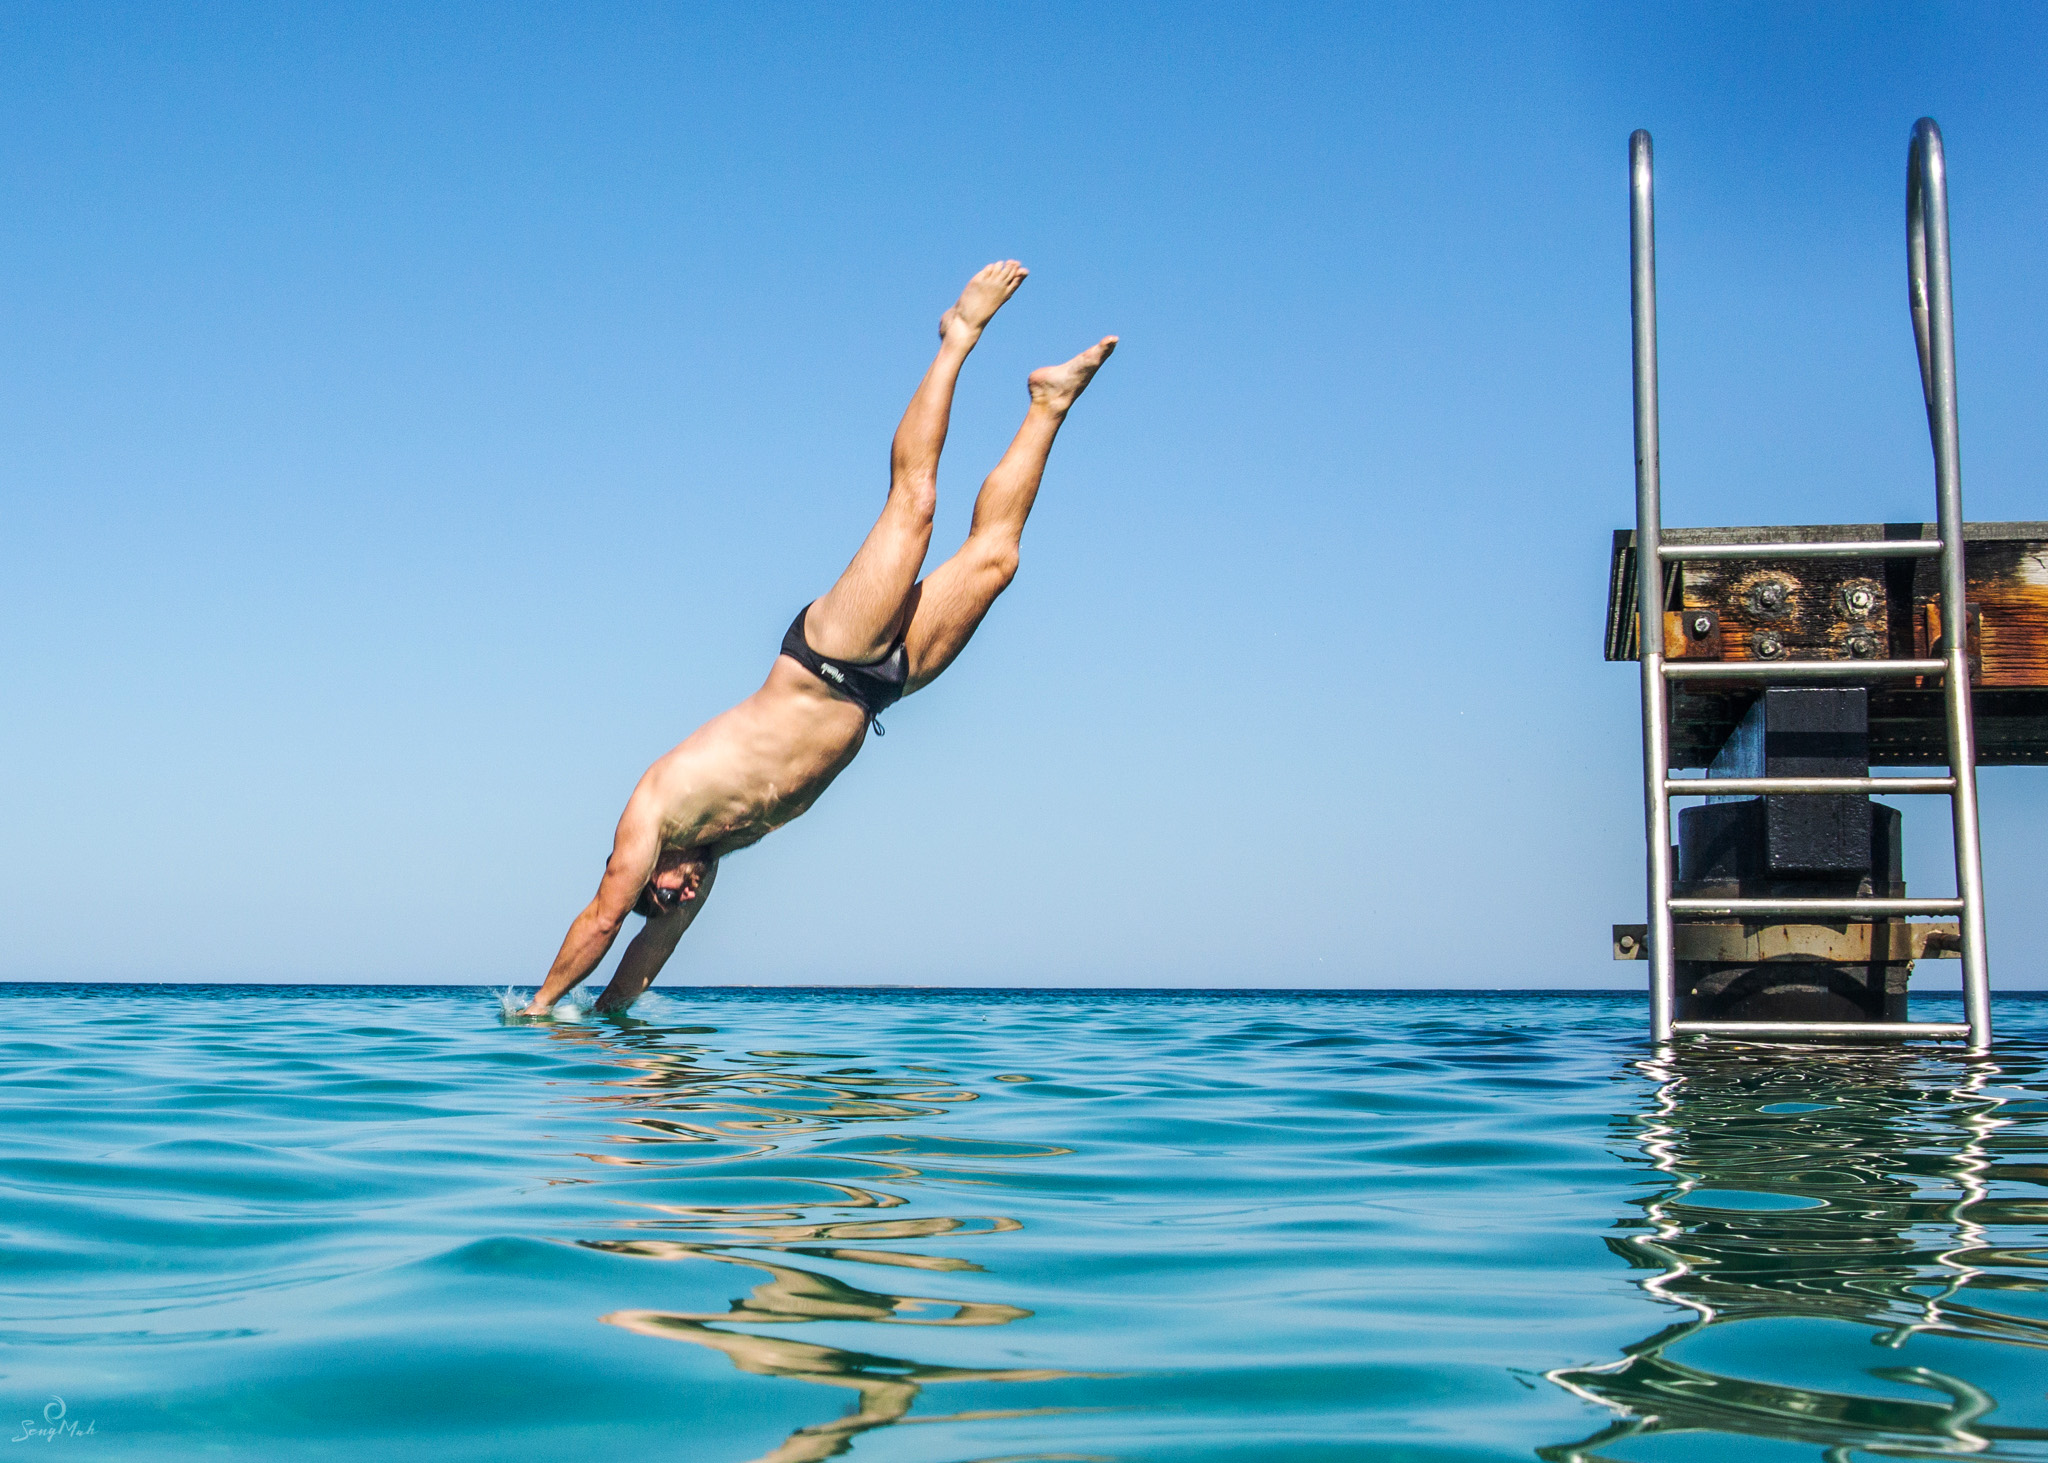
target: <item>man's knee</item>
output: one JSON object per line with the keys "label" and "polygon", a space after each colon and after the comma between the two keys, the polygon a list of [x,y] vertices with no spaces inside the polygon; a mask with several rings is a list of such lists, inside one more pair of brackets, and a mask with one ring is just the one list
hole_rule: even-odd
{"label": "man's knee", "polygon": [[891,494],[892,504],[916,524],[929,529],[935,514],[937,499],[936,472],[920,469],[896,473],[892,478]]}

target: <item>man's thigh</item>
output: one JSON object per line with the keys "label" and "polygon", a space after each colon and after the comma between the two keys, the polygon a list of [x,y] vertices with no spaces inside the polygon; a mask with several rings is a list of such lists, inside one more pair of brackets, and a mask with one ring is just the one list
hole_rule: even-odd
{"label": "man's thigh", "polygon": [[840,578],[812,607],[806,622],[806,636],[812,648],[822,655],[857,662],[884,657],[907,626],[915,601],[917,579],[929,540],[929,523],[892,507],[885,512]]}
{"label": "man's thigh", "polygon": [[855,576],[850,572],[810,606],[805,623],[805,641],[819,654],[856,663],[877,659],[888,654],[900,634],[904,633],[918,598],[915,586],[906,594],[887,581]]}
{"label": "man's thigh", "polygon": [[947,562],[921,582],[912,598],[913,611],[904,637],[910,670],[906,694],[922,689],[944,671],[966,646],[1008,578],[983,566],[966,564],[958,558]]}

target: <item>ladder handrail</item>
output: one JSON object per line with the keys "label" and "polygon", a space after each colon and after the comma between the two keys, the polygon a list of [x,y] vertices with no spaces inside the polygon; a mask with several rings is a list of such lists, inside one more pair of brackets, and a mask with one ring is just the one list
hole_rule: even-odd
{"label": "ladder handrail", "polygon": [[1915,123],[1909,143],[1907,175],[1907,242],[1909,305],[1925,402],[1932,431],[1936,409],[1936,397],[1928,226],[1929,203],[1934,201],[1942,222],[1942,250],[1946,254],[1946,226],[1945,160],[1939,127],[1930,117]]}
{"label": "ladder handrail", "polygon": [[1958,782],[1951,806],[1958,893],[1966,905],[1961,922],[1964,1000],[1973,1050],[1988,1050],[1991,1034],[1980,836],[1975,782],[1976,760],[1967,650],[1967,604],[1945,160],[1941,131],[1931,117],[1915,123],[1910,139],[1907,174],[1907,242],[1910,307],[1921,368],[1936,478],[1939,534],[1943,547],[1939,562],[1945,645],[1939,651],[1950,664],[1943,685],[1951,772]]}
{"label": "ladder handrail", "polygon": [[1670,807],[1661,787],[1668,771],[1668,723],[1661,632],[1665,579],[1660,548],[1661,529],[1652,140],[1647,130],[1637,129],[1629,138],[1632,350],[1638,558],[1637,578],[1644,748],[1651,1019],[1654,1040],[1660,1045],[1671,1041],[1675,976],[1672,932]]}

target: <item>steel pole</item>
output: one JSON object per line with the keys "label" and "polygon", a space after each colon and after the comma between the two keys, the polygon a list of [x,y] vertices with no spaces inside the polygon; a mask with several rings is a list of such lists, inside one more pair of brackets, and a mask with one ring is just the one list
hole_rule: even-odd
{"label": "steel pole", "polygon": [[1654,242],[1652,141],[1649,132],[1638,129],[1629,140],[1631,246],[1631,284],[1636,492],[1636,554],[1644,748],[1645,814],[1647,845],[1647,935],[1652,1035],[1658,1045],[1673,1039],[1674,943],[1672,934],[1670,809],[1663,790],[1668,771],[1668,718],[1663,658],[1664,571],[1660,551],[1661,526]]}
{"label": "steel pole", "polygon": [[1935,470],[1941,550],[1940,571],[1945,706],[1955,791],[1952,799],[1954,840],[1961,916],[1964,1003],[1972,1051],[1987,1051],[1992,1041],[1972,705],[1969,679],[1967,581],[1965,563],[1945,163],[1940,127],[1929,117],[1916,122],[1909,146],[1907,201],[1910,303],[1921,367]]}

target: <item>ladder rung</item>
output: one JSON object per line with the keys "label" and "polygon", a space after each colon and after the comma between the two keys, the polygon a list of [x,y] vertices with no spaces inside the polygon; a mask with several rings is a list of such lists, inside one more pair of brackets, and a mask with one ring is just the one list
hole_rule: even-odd
{"label": "ladder rung", "polygon": [[1764,661],[1664,661],[1662,670],[1668,680],[1791,681],[1850,681],[1944,675],[1947,662],[1934,659],[1870,660]]}
{"label": "ladder rung", "polygon": [[1741,1036],[1828,1036],[1847,1035],[1949,1039],[1967,1038],[1970,1030],[1967,1024],[1946,1022],[1898,1022],[1684,1021],[1673,1022],[1673,1032]]}
{"label": "ladder rung", "polygon": [[1849,916],[1961,914],[1966,906],[1960,898],[1753,898],[1671,897],[1665,901],[1672,913],[1747,915],[1809,914]]}
{"label": "ladder rung", "polygon": [[1659,544],[1659,560],[1802,559],[1928,557],[1939,555],[1944,545],[1940,540],[1911,540],[1736,544]]}
{"label": "ladder rung", "polygon": [[1797,777],[1721,778],[1709,777],[1665,780],[1666,796],[1727,796],[1761,794],[1952,794],[1957,787],[1954,777]]}

